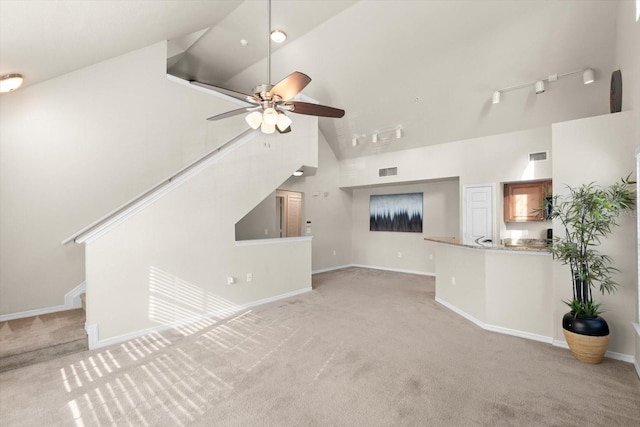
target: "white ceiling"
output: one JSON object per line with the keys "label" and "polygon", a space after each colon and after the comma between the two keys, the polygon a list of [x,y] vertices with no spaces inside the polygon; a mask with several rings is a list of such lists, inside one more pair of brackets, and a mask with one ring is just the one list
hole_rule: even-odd
{"label": "white ceiling", "polygon": [[[535,127],[558,121],[606,112],[608,100],[603,99],[615,57],[617,2],[608,0],[583,1],[579,0],[348,0],[273,0],[272,27],[286,30],[290,39],[272,53],[272,84],[294,71],[302,71],[314,79],[304,92],[324,104],[347,110],[344,119],[320,119],[320,127],[338,157],[347,158]],[[266,41],[267,27],[266,0],[185,1],[157,0],[99,1],[67,0],[23,1],[0,0],[0,73],[21,72],[28,86],[163,40],[178,40],[189,33],[209,29],[177,62],[177,72],[245,93],[266,80]],[[578,78],[549,84],[546,94],[535,97],[529,89],[505,93],[501,104],[493,106],[490,101],[493,90],[543,78],[551,74],[579,70],[587,66],[595,68],[597,82],[585,87]],[[402,127],[403,139],[386,138],[376,145],[369,142],[372,132],[390,130]],[[352,137],[359,136],[359,146],[352,147]],[[239,39],[248,39],[248,46],[242,47]]]}

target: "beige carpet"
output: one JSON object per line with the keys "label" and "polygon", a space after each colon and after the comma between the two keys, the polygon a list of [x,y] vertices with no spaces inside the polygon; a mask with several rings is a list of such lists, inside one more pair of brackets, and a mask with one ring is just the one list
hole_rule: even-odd
{"label": "beige carpet", "polygon": [[434,280],[428,277],[355,268],[314,275],[313,292],[246,311],[225,319],[216,319],[100,350],[85,352],[0,374],[0,425],[71,425],[330,426],[640,426],[640,383],[631,364],[606,359],[601,365],[586,365],[575,360],[567,350],[482,330],[434,301]]}
{"label": "beige carpet", "polygon": [[85,312],[82,308],[1,322],[0,323],[0,372],[6,371],[56,358],[65,355],[88,350],[88,344],[87,335],[84,329],[85,319]]}

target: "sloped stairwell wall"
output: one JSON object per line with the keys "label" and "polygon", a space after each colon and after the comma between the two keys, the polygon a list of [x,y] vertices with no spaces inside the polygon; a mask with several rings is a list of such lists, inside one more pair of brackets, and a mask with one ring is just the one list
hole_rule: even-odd
{"label": "sloped stairwell wall", "polygon": [[[253,304],[311,290],[311,242],[309,238],[263,241],[257,245],[235,245],[234,224],[283,182],[301,165],[317,167],[317,117],[295,115],[293,133],[265,135],[259,133],[253,138],[224,150],[209,166],[124,221],[86,242],[87,324],[91,347],[96,348],[198,318],[210,318],[214,314],[223,315]],[[228,277],[234,277],[235,284],[228,285]],[[252,280],[247,282],[247,274],[252,274]]]}

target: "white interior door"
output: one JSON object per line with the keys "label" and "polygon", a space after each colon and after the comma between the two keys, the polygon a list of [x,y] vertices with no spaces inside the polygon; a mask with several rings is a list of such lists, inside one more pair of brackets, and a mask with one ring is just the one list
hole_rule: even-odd
{"label": "white interior door", "polygon": [[463,220],[464,230],[463,243],[468,244],[475,244],[477,239],[484,240],[486,239],[493,240],[494,236],[493,229],[493,185],[480,185],[478,186],[465,186],[464,191],[464,216]]}

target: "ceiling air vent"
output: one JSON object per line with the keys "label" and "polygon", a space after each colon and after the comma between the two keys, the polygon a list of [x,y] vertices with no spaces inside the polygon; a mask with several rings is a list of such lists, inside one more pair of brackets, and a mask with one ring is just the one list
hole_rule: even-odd
{"label": "ceiling air vent", "polygon": [[389,167],[391,168],[387,168],[379,169],[379,177],[392,176],[397,175],[397,167]]}
{"label": "ceiling air vent", "polygon": [[547,151],[543,151],[541,152],[537,152],[529,153],[529,162],[546,161],[548,157],[548,153]]}

